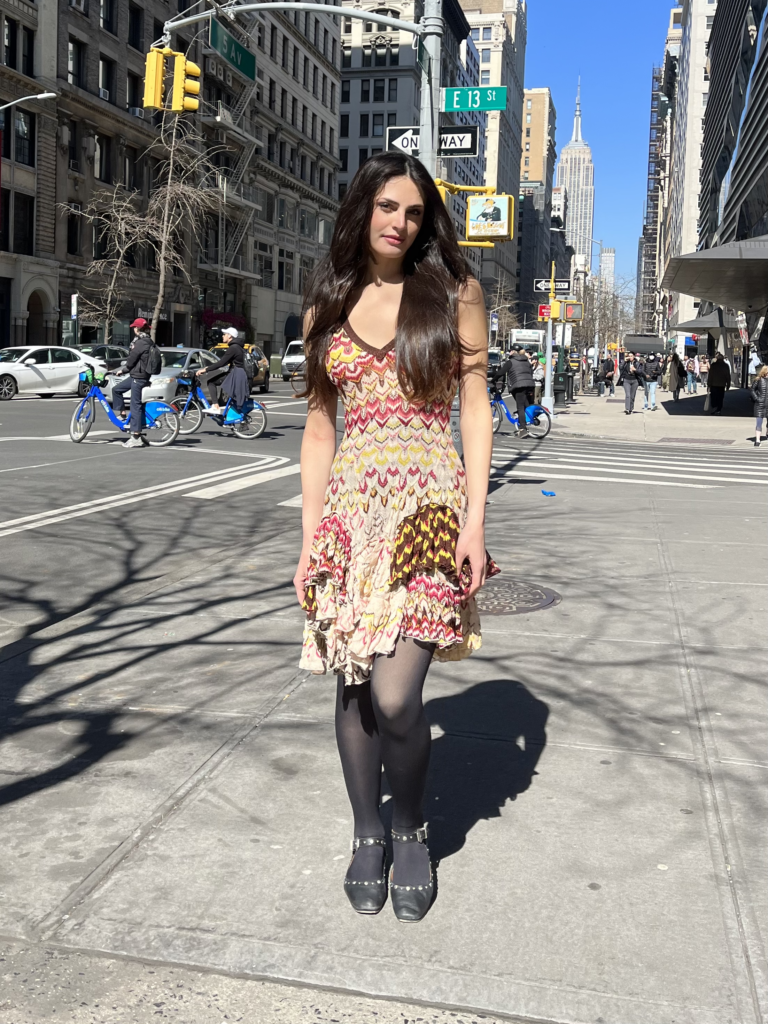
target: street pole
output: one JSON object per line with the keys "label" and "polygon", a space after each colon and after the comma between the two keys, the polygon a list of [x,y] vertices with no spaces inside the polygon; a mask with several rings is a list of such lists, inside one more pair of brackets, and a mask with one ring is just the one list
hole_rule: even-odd
{"label": "street pole", "polygon": [[[552,333],[552,319],[551,314],[547,321],[546,355],[545,376],[545,390],[541,405],[554,417],[553,376],[552,355],[553,342]],[[555,261],[551,265],[551,276],[549,300],[551,305],[555,298]]]}
{"label": "street pole", "polygon": [[422,67],[420,118],[419,158],[432,178],[437,177],[437,152],[439,144],[439,120],[441,53],[443,28],[442,9],[442,0],[424,0],[424,13],[420,23],[424,30],[422,36],[426,58],[426,67]]}

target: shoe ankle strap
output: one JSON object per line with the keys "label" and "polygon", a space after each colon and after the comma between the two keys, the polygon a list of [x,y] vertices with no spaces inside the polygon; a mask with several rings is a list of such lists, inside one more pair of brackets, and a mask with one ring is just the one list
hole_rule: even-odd
{"label": "shoe ankle strap", "polygon": [[399,832],[392,828],[391,833],[393,841],[401,843],[414,843],[412,842],[426,843],[428,836],[428,827],[426,822],[423,826],[413,831],[405,832]]}
{"label": "shoe ankle strap", "polygon": [[355,837],[351,842],[351,849],[354,854],[361,846],[371,846],[378,845],[386,848],[386,840],[382,837]]}

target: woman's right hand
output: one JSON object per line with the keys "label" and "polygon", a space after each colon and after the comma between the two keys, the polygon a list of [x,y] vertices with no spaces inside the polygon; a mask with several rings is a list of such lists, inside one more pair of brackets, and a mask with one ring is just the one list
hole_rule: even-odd
{"label": "woman's right hand", "polygon": [[310,556],[310,548],[305,546],[302,549],[296,572],[293,579],[293,583],[299,604],[303,605],[305,594],[305,581],[309,564]]}

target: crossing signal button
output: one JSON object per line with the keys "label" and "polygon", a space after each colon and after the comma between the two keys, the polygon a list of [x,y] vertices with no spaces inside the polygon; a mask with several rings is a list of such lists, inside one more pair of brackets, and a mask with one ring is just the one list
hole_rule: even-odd
{"label": "crossing signal button", "polygon": [[176,53],[174,57],[173,82],[171,110],[178,113],[198,111],[199,106],[200,81],[201,69],[197,64],[188,60],[185,55]]}

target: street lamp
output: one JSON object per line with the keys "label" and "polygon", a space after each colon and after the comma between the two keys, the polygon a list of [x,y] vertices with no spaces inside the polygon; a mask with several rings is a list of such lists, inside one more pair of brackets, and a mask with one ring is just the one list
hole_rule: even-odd
{"label": "street lamp", "polygon": [[41,100],[55,98],[59,95],[55,92],[44,92],[44,93],[28,95],[11,101],[0,106],[0,112],[19,103],[35,100]]}

